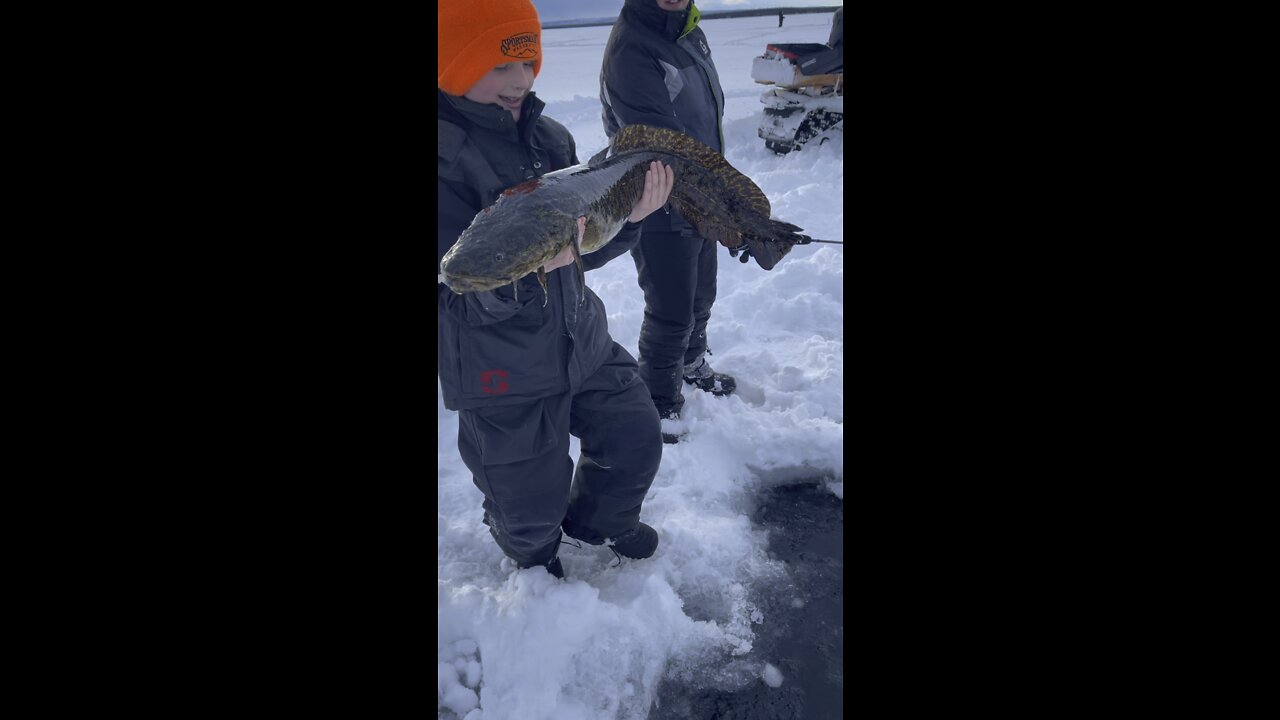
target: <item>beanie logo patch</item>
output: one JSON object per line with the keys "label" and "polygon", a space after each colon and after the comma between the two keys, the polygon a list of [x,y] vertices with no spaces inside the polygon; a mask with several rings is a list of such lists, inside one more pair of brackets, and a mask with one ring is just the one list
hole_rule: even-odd
{"label": "beanie logo patch", "polygon": [[501,41],[501,53],[506,56],[521,59],[535,58],[538,54],[537,33],[521,33],[507,38]]}

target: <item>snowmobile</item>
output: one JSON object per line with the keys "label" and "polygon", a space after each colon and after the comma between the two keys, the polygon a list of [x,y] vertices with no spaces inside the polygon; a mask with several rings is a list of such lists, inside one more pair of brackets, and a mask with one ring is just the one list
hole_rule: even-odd
{"label": "snowmobile", "polygon": [[767,44],[764,54],[753,59],[752,78],[756,83],[776,85],[760,97],[765,109],[758,131],[767,148],[779,154],[798,150],[807,142],[819,137],[819,144],[827,139],[830,131],[843,131],[843,48],[816,43]]}

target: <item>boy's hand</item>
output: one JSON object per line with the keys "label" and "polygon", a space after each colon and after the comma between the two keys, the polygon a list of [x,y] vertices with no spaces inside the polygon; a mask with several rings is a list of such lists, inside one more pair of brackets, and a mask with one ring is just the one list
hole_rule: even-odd
{"label": "boy's hand", "polygon": [[640,198],[633,207],[628,221],[634,223],[639,222],[652,213],[666,204],[668,200],[672,189],[674,178],[674,171],[668,166],[664,166],[660,161],[652,161],[649,168],[646,172],[644,189]]}
{"label": "boy's hand", "polygon": [[[543,266],[546,272],[550,272],[556,269],[572,264],[574,260],[571,246],[567,245],[562,251]],[[580,250],[585,231],[586,216],[577,218],[578,231],[577,244]]]}

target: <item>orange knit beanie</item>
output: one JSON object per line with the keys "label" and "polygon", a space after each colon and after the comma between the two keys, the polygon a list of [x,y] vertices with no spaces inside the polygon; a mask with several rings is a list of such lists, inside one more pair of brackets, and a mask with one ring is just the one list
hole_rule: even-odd
{"label": "orange knit beanie", "polygon": [[541,67],[540,23],[536,9],[530,0],[438,0],[438,87],[450,95],[462,96],[487,72],[504,63],[533,60],[535,77]]}

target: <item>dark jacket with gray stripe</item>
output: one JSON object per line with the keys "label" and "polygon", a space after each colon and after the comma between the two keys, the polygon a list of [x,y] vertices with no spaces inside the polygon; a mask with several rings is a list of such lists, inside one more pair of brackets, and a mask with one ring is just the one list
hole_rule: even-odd
{"label": "dark jacket with gray stripe", "polygon": [[[438,283],[438,372],[445,406],[452,410],[519,403],[568,391],[599,368],[612,348],[603,303],[590,289],[581,286],[574,265],[547,273],[547,304],[534,274],[519,281],[518,300],[509,284],[492,291],[457,294]],[[530,93],[518,125],[507,110],[492,104],[482,104],[438,92],[438,263],[479,211],[493,203],[505,188],[546,173],[578,164],[574,139],[563,125],[541,115],[545,104]],[[606,247],[582,257],[589,270],[633,248],[638,239],[641,225],[628,223]],[[577,302],[585,291],[585,303]]]}
{"label": "dark jacket with gray stripe", "polygon": [[[723,154],[724,150],[722,123],[724,108],[723,93],[704,33],[696,24],[697,10],[692,2],[687,12],[662,10],[654,0],[626,0],[607,42],[600,78],[604,128],[610,139],[622,126],[638,124],[675,129],[686,133]],[[675,211],[654,213],[642,223],[646,231],[660,232],[688,230],[689,226]],[[695,26],[686,32],[689,23]]]}

